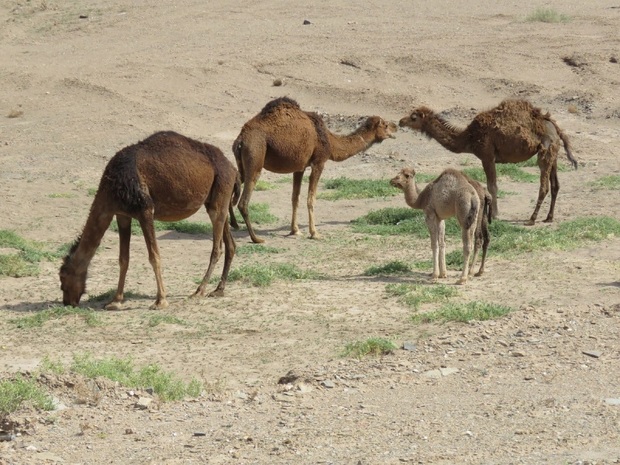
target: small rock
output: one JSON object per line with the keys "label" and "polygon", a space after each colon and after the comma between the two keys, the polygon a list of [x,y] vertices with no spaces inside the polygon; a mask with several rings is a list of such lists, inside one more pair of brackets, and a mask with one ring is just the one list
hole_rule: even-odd
{"label": "small rock", "polygon": [[410,351],[415,351],[417,348],[416,344],[409,342],[404,342],[403,345],[403,350]]}
{"label": "small rock", "polygon": [[11,441],[15,439],[15,435],[11,434],[7,432],[0,432],[0,441]]}
{"label": "small rock", "polygon": [[600,358],[602,354],[602,352],[601,351],[591,350],[587,350],[582,352],[583,354],[593,358]]}
{"label": "small rock", "polygon": [[618,63],[618,59],[614,56],[612,56],[609,61],[612,63]]}
{"label": "small rock", "polygon": [[453,368],[447,367],[445,368],[440,368],[441,375],[445,377],[448,376],[458,373],[459,370],[457,368]]}
{"label": "small rock", "polygon": [[312,391],[312,387],[309,385],[305,383],[301,383],[297,386],[297,390],[302,394],[308,393]]}
{"label": "small rock", "polygon": [[144,410],[148,409],[153,400],[152,398],[140,397],[136,403],[134,404],[135,408],[143,409]]}
{"label": "small rock", "polygon": [[516,351],[512,351],[511,354],[514,357],[523,357],[526,355],[522,352]]}
{"label": "small rock", "polygon": [[620,405],[620,398],[607,398],[606,400],[605,398],[605,403],[609,405]]}
{"label": "small rock", "polygon": [[206,436],[206,433],[204,432],[195,432],[194,431],[193,436],[198,437],[202,437]]}
{"label": "small rock", "polygon": [[335,383],[329,380],[325,380],[323,381],[322,381],[321,385],[326,388],[330,389],[335,387]]}
{"label": "small rock", "polygon": [[275,78],[272,85],[276,87],[282,86],[283,84],[283,80],[279,78],[276,79]]}
{"label": "small rock", "polygon": [[242,391],[237,391],[234,393],[234,397],[238,399],[245,400],[247,400],[249,396],[248,395],[248,394]]}
{"label": "small rock", "polygon": [[149,395],[153,395],[154,393],[154,388],[152,387],[147,387],[145,390],[145,392],[149,394]]}
{"label": "small rock", "polygon": [[29,445],[25,447],[25,450],[33,452],[35,452],[39,449],[33,445]]}
{"label": "small rock", "polygon": [[312,22],[306,19],[304,19],[303,24],[304,25],[308,25],[312,24]]}

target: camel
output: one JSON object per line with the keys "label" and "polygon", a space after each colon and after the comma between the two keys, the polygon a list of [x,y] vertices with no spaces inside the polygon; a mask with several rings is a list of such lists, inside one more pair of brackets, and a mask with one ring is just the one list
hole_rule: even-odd
{"label": "camel", "polygon": [[[301,110],[297,102],[287,97],[282,97],[268,102],[261,112],[244,124],[232,147],[244,187],[238,206],[253,242],[261,244],[264,240],[256,235],[252,227],[248,211],[249,202],[254,188],[263,168],[274,173],[293,173],[292,214],[290,235],[298,235],[297,211],[303,175],[306,168],[311,167],[307,202],[310,237],[314,239],[320,238],[315,225],[314,207],[318,183],[326,162],[330,160],[341,162],[367,149],[371,146],[393,136],[398,129],[395,123],[387,122],[377,116],[368,117],[355,131],[348,135],[336,135],[328,130],[323,120],[318,114]],[[231,220],[235,221],[232,213]]]}
{"label": "camel", "polygon": [[538,164],[541,172],[539,193],[537,203],[531,218],[525,224],[534,226],[540,207],[551,187],[551,200],[548,215],[544,222],[553,222],[555,204],[560,185],[557,172],[557,161],[561,140],[569,160],[575,169],[579,166],[572,154],[568,138],[561,130],[548,113],[544,113],[526,100],[505,100],[495,108],[478,114],[464,130],[458,129],[428,108],[423,106],[413,110],[411,114],[401,119],[398,125],[419,131],[428,137],[434,139],[447,149],[456,153],[472,153],[481,160],[486,176],[488,189],[492,196],[492,208],[494,217],[498,215],[496,163],[516,163],[524,161],[538,153]]}
{"label": "camel", "polygon": [[120,310],[123,304],[125,279],[128,268],[132,218],[138,220],[144,235],[150,262],[154,270],[157,286],[157,297],[151,309],[160,309],[168,306],[162,275],[159,251],[155,235],[154,220],[177,221],[191,216],[204,205],[213,224],[213,243],[208,270],[193,296],[204,296],[206,285],[221,254],[222,242],[225,249],[225,260],[221,279],[216,289],[208,296],[219,296],[223,294],[230,266],[235,253],[235,245],[227,220],[229,205],[236,203],[240,193],[240,184],[235,167],[217,147],[197,141],[171,131],[156,133],[136,144],[125,147],[112,157],[105,168],[85,225],[81,234],[74,243],[64,260],[59,272],[64,305],[78,306],[86,286],[87,270],[105,232],[115,215],[118,226],[120,245],[119,263],[120,271],[117,289],[113,298],[104,308],[111,310]]}
{"label": "camel", "polygon": [[489,224],[492,222],[492,197],[486,188],[482,184],[466,175],[462,171],[461,173],[475,189],[481,202],[482,213],[478,217],[475,235],[475,240],[472,263],[469,270],[474,268],[479,250],[482,248],[482,255],[480,269],[475,275],[476,277],[483,276],[485,261],[490,240]]}
{"label": "camel", "polygon": [[[455,215],[462,230],[463,252],[463,266],[462,275],[456,284],[464,284],[468,281],[469,270],[474,268],[477,252],[472,256],[476,240],[476,233],[480,219],[483,214],[483,204],[476,189],[470,184],[470,179],[461,172],[453,169],[447,169],[442,172],[439,177],[428,184],[422,191],[418,189],[415,178],[416,171],[412,168],[404,168],[390,181],[391,185],[404,191],[406,203],[412,208],[423,210],[425,217],[425,221],[430,232],[433,257],[433,266],[432,279],[446,278],[447,274],[445,258],[445,220]],[[483,261],[480,272],[476,275],[482,275],[487,248],[483,248]],[[471,265],[470,258],[474,258]],[[479,237],[482,238],[482,230]]]}

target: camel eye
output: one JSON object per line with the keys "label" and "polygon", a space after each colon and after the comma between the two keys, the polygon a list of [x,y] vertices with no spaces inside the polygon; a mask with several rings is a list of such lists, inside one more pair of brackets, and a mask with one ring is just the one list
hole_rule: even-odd
{"label": "camel eye", "polygon": [[414,121],[417,119],[417,115],[414,113],[413,112],[410,116],[411,120]]}

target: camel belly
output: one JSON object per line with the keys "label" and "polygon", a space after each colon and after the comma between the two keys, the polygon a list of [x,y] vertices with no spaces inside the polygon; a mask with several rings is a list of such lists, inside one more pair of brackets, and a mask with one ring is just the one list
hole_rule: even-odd
{"label": "camel belly", "polygon": [[191,216],[197,212],[203,204],[196,206],[195,205],[177,206],[172,205],[166,206],[156,206],[154,212],[154,218],[157,220],[166,222],[179,221],[187,218]]}

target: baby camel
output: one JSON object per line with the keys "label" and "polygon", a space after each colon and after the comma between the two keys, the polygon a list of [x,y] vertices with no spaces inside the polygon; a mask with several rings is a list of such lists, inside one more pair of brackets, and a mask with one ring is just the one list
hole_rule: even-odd
{"label": "baby camel", "polygon": [[[415,170],[411,168],[403,168],[398,175],[391,180],[390,184],[404,191],[406,203],[412,208],[423,210],[426,223],[430,233],[433,256],[433,271],[432,276],[434,280],[447,277],[445,258],[445,219],[456,216],[462,230],[463,252],[464,259],[462,276],[456,284],[466,284],[469,275],[470,257],[476,241],[476,231],[484,205],[477,192],[468,179],[462,172],[452,169],[445,169],[440,176],[426,186],[423,190],[419,191],[415,179]],[[486,247],[483,246],[483,257],[486,256]],[[472,258],[474,262],[476,258],[475,253]],[[472,270],[476,263],[471,263]],[[479,273],[483,271],[484,262]]]}
{"label": "baby camel", "polygon": [[[260,243],[265,241],[256,235],[251,225],[248,208],[252,192],[263,168],[275,173],[293,173],[291,236],[298,234],[297,212],[300,192],[304,171],[310,166],[309,185],[307,203],[309,219],[309,229],[311,238],[319,238],[315,225],[314,208],[316,193],[320,177],[327,161],[332,160],[338,162],[343,161],[367,149],[374,144],[393,137],[398,128],[395,123],[387,122],[377,116],[370,116],[350,135],[336,135],[328,130],[324,121],[318,114],[301,110],[297,102],[287,97],[282,97],[268,102],[261,112],[244,124],[232,147],[244,187],[238,206],[253,242]],[[233,226],[237,225],[231,208],[231,219]]]}
{"label": "baby camel", "polygon": [[189,217],[205,205],[213,226],[213,244],[208,270],[193,296],[202,296],[215,266],[221,254],[222,242],[225,248],[225,259],[221,280],[211,296],[222,296],[235,249],[235,245],[227,220],[229,204],[235,204],[240,192],[240,184],[235,167],[218,148],[169,131],[156,133],[136,144],[123,148],[110,159],[104,171],[86,223],[82,232],[65,258],[59,272],[64,305],[78,306],[85,289],[88,267],[105,232],[115,215],[118,226],[120,245],[120,272],[117,290],[112,300],[105,308],[111,310],[120,309],[122,305],[126,273],[128,268],[132,218],[138,219],[144,235],[150,262],[154,270],[157,284],[157,298],[151,308],[163,308],[168,305],[162,277],[159,251],[155,235],[154,220],[176,221]]}

